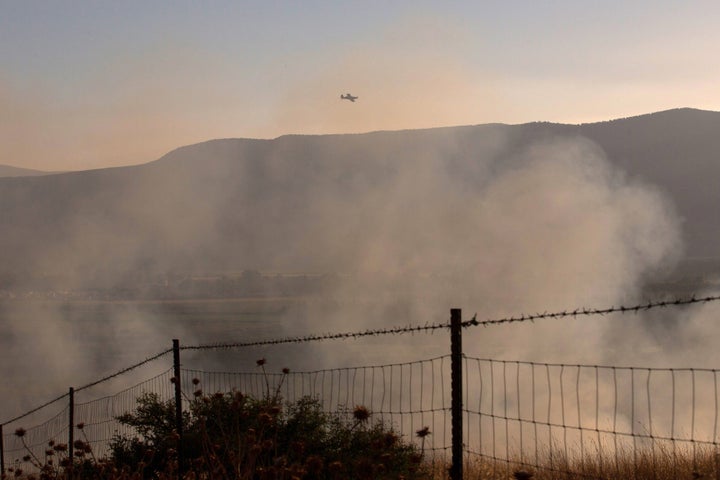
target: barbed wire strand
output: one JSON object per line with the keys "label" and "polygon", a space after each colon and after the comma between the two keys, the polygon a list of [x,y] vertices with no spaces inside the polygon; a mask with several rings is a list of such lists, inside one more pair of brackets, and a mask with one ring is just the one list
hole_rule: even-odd
{"label": "barbed wire strand", "polygon": [[[706,303],[720,300],[720,295],[714,296],[696,297],[651,302],[630,306],[614,306],[603,308],[581,308],[550,313],[524,314],[517,316],[477,321],[477,314],[470,320],[461,323],[462,327],[467,328],[473,326],[488,326],[508,323],[527,322],[533,322],[540,319],[554,319],[570,317],[605,315],[613,313],[636,313],[653,309],[699,303]],[[415,333],[450,328],[450,322],[419,325],[412,325],[351,332],[330,333],[242,342],[223,342],[193,345],[181,345],[180,350],[226,349],[308,342],[317,341],[343,339],[350,339],[391,334]]]}
{"label": "barbed wire strand", "polygon": [[65,393],[36,407],[1,424],[3,426],[24,418],[52,404],[61,400],[69,395],[69,393]]}
{"label": "barbed wire strand", "polygon": [[173,351],[174,349],[170,348],[165,350],[147,358],[144,360],[133,365],[119,370],[114,373],[108,375],[97,380],[80,387],[75,388],[75,393],[89,388],[121,375],[153,361]]}
{"label": "barbed wire strand", "polygon": [[[74,389],[76,393],[94,386],[121,375],[153,361],[171,352],[172,352],[172,347],[149,357],[142,361],[127,367],[121,369],[115,372],[90,383]],[[3,426],[24,418],[60,400],[69,395],[68,393],[65,393],[36,407],[22,414],[0,424]]]}
{"label": "barbed wire strand", "polygon": [[507,323],[530,322],[541,319],[553,319],[584,316],[602,316],[614,313],[638,313],[642,311],[647,311],[656,308],[662,308],[700,303],[707,303],[720,300],[720,295],[696,297],[694,295],[689,298],[649,302],[628,307],[624,306],[613,306],[605,308],[580,308],[550,313],[522,314],[518,316],[497,319],[481,320],[477,320],[476,316],[470,320],[462,322],[462,326],[466,328],[472,326],[488,326]]}
{"label": "barbed wire strand", "polygon": [[[554,319],[570,317],[605,315],[613,313],[637,313],[657,308],[712,302],[720,300],[720,295],[698,297],[694,295],[689,298],[649,302],[628,307],[624,306],[601,308],[583,308],[549,313],[525,314],[518,316],[478,321],[476,314],[472,319],[461,324],[465,329],[472,326],[489,326],[509,323],[530,322],[541,319]],[[331,333],[246,342],[218,343],[180,346],[180,350],[226,349],[256,346],[275,345],[339,339],[352,339],[370,336],[425,332],[432,332],[439,329],[445,329],[450,327],[450,322],[421,325],[375,329],[353,332]],[[75,391],[81,391],[121,375],[172,352],[172,349],[167,349],[140,362],[75,389]],[[64,394],[19,416],[0,424],[5,425],[31,414],[68,395]]]}
{"label": "barbed wire strand", "polygon": [[194,345],[181,345],[180,350],[223,349],[240,348],[247,347],[286,344],[293,343],[303,343],[315,341],[342,339],[351,339],[369,336],[377,336],[391,334],[395,334],[414,333],[449,328],[451,323],[437,323],[421,325],[385,328],[379,329],[370,329],[363,331],[334,333],[330,333],[275,339],[271,339],[247,342],[214,343]]}

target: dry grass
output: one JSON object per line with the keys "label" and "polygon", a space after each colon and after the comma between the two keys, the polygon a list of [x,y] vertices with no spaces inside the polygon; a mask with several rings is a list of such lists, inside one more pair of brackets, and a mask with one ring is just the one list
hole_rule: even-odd
{"label": "dry grass", "polygon": [[[617,455],[593,455],[580,458],[565,459],[560,452],[555,452],[551,464],[548,456],[545,462],[539,465],[523,464],[516,459],[510,461],[492,460],[472,455],[464,465],[464,479],[493,480],[531,479],[536,480],[574,480],[587,479],[610,480],[663,480],[704,479],[711,480],[720,478],[720,460],[712,450],[706,448],[698,449],[694,454],[689,449],[673,452],[666,449],[658,448],[654,450],[646,450],[633,452],[628,450]],[[71,478],[67,471],[57,468],[52,471],[46,468],[45,475],[29,475],[21,470],[5,472],[4,479],[17,478],[41,478],[66,479]],[[422,477],[426,478],[428,471],[431,478],[439,480],[448,478],[448,462],[436,461],[427,464]],[[143,476],[138,472],[111,470],[103,472],[102,478],[109,480],[140,480]],[[283,475],[261,476],[257,478],[277,478],[300,479],[323,478],[342,478],[337,476],[314,476],[304,472],[296,472],[300,475]],[[194,480],[200,478],[227,478],[222,475],[212,474],[213,468],[208,466],[208,472],[194,471],[190,472],[184,477],[188,480]],[[176,468],[168,468],[167,471],[157,472],[156,478],[167,479],[177,479]],[[72,478],[85,478],[81,473],[76,471]],[[87,478],[100,478],[92,475]],[[409,478],[402,475],[396,478]],[[376,478],[371,476],[357,478]],[[240,478],[254,478],[250,476]]]}
{"label": "dry grass", "polygon": [[[587,455],[582,458],[565,458],[561,452],[554,452],[552,464],[549,460],[549,455],[537,465],[527,463],[523,464],[516,459],[512,461],[495,461],[477,456],[472,457],[464,466],[464,478],[469,479],[498,480],[517,479],[550,480],[561,479],[574,480],[587,479],[610,480],[626,480],[630,479],[649,480],[716,479],[720,473],[720,460],[711,449],[698,447],[695,453],[688,449],[674,451],[662,448],[649,449],[633,451],[628,450],[613,454]],[[439,470],[434,478],[445,478]]]}

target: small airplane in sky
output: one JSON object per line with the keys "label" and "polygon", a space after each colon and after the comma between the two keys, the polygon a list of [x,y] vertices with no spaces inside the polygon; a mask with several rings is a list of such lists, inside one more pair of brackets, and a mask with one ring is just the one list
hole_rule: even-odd
{"label": "small airplane in sky", "polygon": [[344,100],[348,100],[352,102],[355,102],[356,98],[357,99],[359,98],[357,96],[353,96],[349,93],[348,93],[344,95],[341,94],[340,98]]}

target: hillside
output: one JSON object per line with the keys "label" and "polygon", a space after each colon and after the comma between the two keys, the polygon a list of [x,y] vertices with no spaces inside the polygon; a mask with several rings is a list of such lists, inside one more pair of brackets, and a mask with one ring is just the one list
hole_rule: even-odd
{"label": "hillside", "polygon": [[[378,248],[375,243],[385,235],[402,240],[404,232],[394,224],[407,207],[427,229],[447,228],[421,213],[437,210],[444,219],[454,206],[437,204],[444,191],[454,191],[453,199],[483,188],[500,172],[509,170],[531,146],[566,140],[599,148],[611,163],[626,173],[629,178],[665,193],[681,220],[686,254],[693,257],[720,257],[719,189],[720,113],[686,109],[681,109],[599,123],[579,125],[540,123],[509,125],[497,124],[347,135],[285,136],[272,140],[224,139],[183,147],[145,165],[30,177],[0,178],[0,266],[0,281],[12,282],[40,275],[47,279],[62,278],[63,282],[98,285],[123,279],[128,282],[155,271],[237,271],[245,269],[328,272],[356,270],[358,253]],[[419,251],[433,251],[430,242]],[[414,187],[428,192],[413,192]]]}
{"label": "hillside", "polygon": [[50,172],[22,168],[5,165],[0,165],[0,177],[10,177],[29,176],[46,175]]}

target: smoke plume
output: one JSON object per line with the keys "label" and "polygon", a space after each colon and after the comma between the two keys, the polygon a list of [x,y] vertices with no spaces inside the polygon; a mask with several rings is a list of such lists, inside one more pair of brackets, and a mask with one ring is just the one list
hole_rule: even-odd
{"label": "smoke plume", "polygon": [[[331,273],[324,293],[288,307],[274,326],[184,323],[139,304],[122,308],[109,304],[100,325],[81,324],[71,313],[49,304],[6,316],[5,334],[17,348],[18,363],[3,363],[2,374],[17,387],[28,376],[37,387],[33,400],[94,378],[165,348],[176,335],[184,342],[241,339],[335,331],[361,331],[367,328],[446,321],[450,307],[462,307],[467,318],[476,312],[480,319],[521,313],[613,304],[636,299],[646,278],[681,255],[681,237],[672,205],[653,187],[625,177],[589,140],[555,137],[514,150],[501,128],[482,132],[481,147],[470,150],[443,130],[434,133],[432,148],[413,142],[413,133],[401,138],[379,132],[366,144],[363,137],[284,137],[273,142],[213,143],[185,149],[148,168],[150,175],[131,169],[122,171],[122,188],[108,181],[111,171],[96,172],[90,181],[109,203],[79,204],[79,211],[46,248],[35,256],[36,268],[63,273],[74,282],[87,283],[88,272],[131,272],[139,267],[156,271],[224,268]],[[607,353],[614,321],[590,319],[467,331],[466,353],[549,361],[601,361]],[[277,364],[313,367],[381,363],[447,352],[447,338],[434,336],[384,337],[357,341],[246,351],[244,357],[275,356]],[[201,151],[223,160],[192,171],[194,155]],[[207,365],[216,366],[224,360],[212,358]]]}

